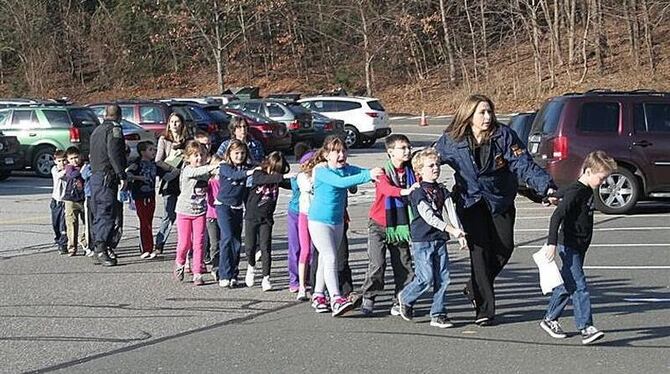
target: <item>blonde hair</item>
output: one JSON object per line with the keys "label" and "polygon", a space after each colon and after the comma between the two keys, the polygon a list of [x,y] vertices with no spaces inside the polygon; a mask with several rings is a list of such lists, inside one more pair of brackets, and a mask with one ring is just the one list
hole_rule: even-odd
{"label": "blonde hair", "polygon": [[471,131],[472,119],[478,105],[482,102],[488,103],[491,109],[491,121],[492,125],[483,133],[484,139],[488,140],[495,129],[497,128],[498,124],[495,114],[495,108],[493,102],[487,96],[479,94],[475,94],[470,96],[463,102],[459,106],[453,119],[445,131],[454,141],[462,141],[468,133]]}
{"label": "blonde hair", "polygon": [[300,166],[301,171],[311,176],[312,171],[315,166],[323,162],[326,162],[326,154],[332,151],[347,151],[347,147],[345,143],[342,138],[332,135],[328,135],[324,140],[324,142],[321,148],[317,150],[311,158]]}
{"label": "blonde hair", "polygon": [[243,142],[237,139],[233,139],[229,144],[224,155],[223,161],[231,165],[235,165],[234,164],[231,158],[232,152],[239,149],[244,151],[245,156],[242,164],[247,164],[249,156],[249,151],[247,145]]}
{"label": "blonde hair", "polygon": [[615,160],[611,157],[601,150],[597,150],[588,154],[585,159],[582,165],[582,173],[588,168],[594,173],[599,173],[603,172],[609,174],[616,170],[618,166]]}
{"label": "blonde hair", "polygon": [[185,157],[189,157],[192,155],[197,153],[206,154],[206,150],[204,146],[200,143],[199,142],[194,140],[189,140],[186,144],[184,151],[184,155]]}
{"label": "blonde hair", "polygon": [[412,168],[416,173],[420,173],[421,169],[425,166],[425,160],[429,158],[435,158],[439,162],[440,159],[439,154],[434,148],[426,148],[416,153],[412,159]]}

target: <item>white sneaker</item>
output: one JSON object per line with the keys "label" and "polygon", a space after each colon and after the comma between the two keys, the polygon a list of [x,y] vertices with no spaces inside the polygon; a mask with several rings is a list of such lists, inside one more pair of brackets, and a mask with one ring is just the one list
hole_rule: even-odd
{"label": "white sneaker", "polygon": [[306,289],[301,287],[300,287],[298,291],[296,299],[299,301],[308,301],[309,299],[309,297],[307,295]]}
{"label": "white sneaker", "polygon": [[225,288],[229,288],[230,286],[230,281],[226,279],[221,279],[223,280],[219,280],[219,286]]}
{"label": "white sneaker", "polygon": [[217,282],[219,280],[218,277],[218,271],[214,270],[212,270],[210,274],[211,274],[214,281]]}
{"label": "white sneaker", "polygon": [[237,279],[234,278],[229,280],[230,286],[230,288],[234,288],[237,287],[238,283]]}
{"label": "white sneaker", "polygon": [[149,255],[148,257],[149,259],[153,259],[156,258],[157,254],[155,251],[152,251]]}
{"label": "white sneaker", "polygon": [[86,248],[85,251],[85,256],[90,257],[92,257],[94,255],[94,251],[88,248]]}
{"label": "white sneaker", "polygon": [[253,287],[254,283],[254,279],[255,271],[254,267],[250,265],[248,265],[245,277],[245,283],[247,287]]}
{"label": "white sneaker", "polygon": [[146,259],[150,257],[151,253],[147,252],[143,252],[140,256],[141,259]]}
{"label": "white sneaker", "polygon": [[264,276],[262,280],[262,290],[264,291],[268,291],[272,290],[272,285],[270,281],[270,277],[268,276]]}

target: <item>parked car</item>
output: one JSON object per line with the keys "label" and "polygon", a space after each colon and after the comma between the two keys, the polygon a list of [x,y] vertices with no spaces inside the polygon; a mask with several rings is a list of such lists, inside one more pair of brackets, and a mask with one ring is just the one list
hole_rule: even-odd
{"label": "parked car", "polygon": [[[185,118],[186,122],[194,128],[208,133],[213,147],[218,147],[224,139],[228,137],[228,125],[230,121],[230,117],[220,112],[220,106],[210,104],[204,105],[194,102],[180,101],[165,102],[172,111],[179,113]],[[213,113],[218,110],[220,114]]]}
{"label": "parked car", "polygon": [[0,108],[4,108],[22,106],[27,106],[41,103],[38,101],[33,99],[17,98],[0,98]]}
{"label": "parked car", "polygon": [[584,93],[572,93],[548,99],[537,114],[532,126],[528,148],[534,159],[550,173],[559,186],[565,186],[578,178],[583,160],[589,152],[602,149],[616,160],[619,167],[595,192],[596,207],[604,213],[628,213],[641,199],[670,197],[670,93],[647,91],[617,92],[602,90],[592,90]]}
{"label": "parked car", "polygon": [[120,100],[109,102],[102,102],[86,105],[93,110],[99,118],[103,118],[106,105],[115,104],[120,106],[122,113],[122,118],[137,124],[147,130],[154,132],[158,136],[164,132],[166,127],[167,119],[172,110],[165,103],[147,100]]}
{"label": "parked car", "polygon": [[277,150],[280,151],[290,151],[292,144],[291,135],[283,124],[272,120],[259,114],[246,112],[236,109],[225,108],[225,112],[232,116],[239,116],[244,118],[249,125],[249,134],[255,139],[262,143],[266,153]]}
{"label": "parked car", "polygon": [[528,112],[524,113],[519,113],[511,117],[509,124],[508,124],[511,129],[515,131],[518,136],[525,146],[527,145],[529,136],[533,121],[536,115],[536,112]]}
{"label": "parked car", "polygon": [[343,120],[345,123],[346,143],[348,147],[371,147],[375,143],[377,139],[387,136],[391,133],[390,122],[389,118],[384,108],[378,99],[365,97],[345,96],[320,96],[298,100],[303,106],[313,112],[318,112],[328,117]]}
{"label": "parked car", "polygon": [[18,107],[0,109],[0,131],[9,136],[16,136],[24,155],[23,163],[32,168],[38,176],[45,177],[50,176],[50,171],[53,164],[53,154],[56,149],[64,150],[71,146],[77,146],[80,150],[82,155],[87,158],[89,151],[89,138],[93,130],[99,123],[95,115],[91,109],[77,106],[37,105],[38,106]]}
{"label": "parked car", "polygon": [[327,117],[317,112],[312,112],[312,120],[315,131],[315,135],[312,144],[313,147],[321,147],[325,138],[330,135],[334,135],[339,137],[344,140],[346,138],[346,134],[344,130],[344,121]]}
{"label": "parked car", "polygon": [[225,106],[229,108],[260,114],[273,120],[284,124],[290,132],[292,137],[293,143],[302,142],[310,144],[314,143],[315,130],[313,126],[311,113],[298,103],[291,101],[276,99],[253,99],[249,100],[241,100],[230,102]]}
{"label": "parked car", "polygon": [[155,133],[145,129],[138,125],[128,120],[122,119],[121,122],[122,129],[125,141],[130,150],[130,154],[129,158],[132,159],[139,157],[139,154],[137,150],[137,144],[142,141],[149,141],[156,145],[157,145],[157,139]]}
{"label": "parked car", "polygon": [[21,170],[24,166],[23,154],[20,149],[20,145],[16,136],[7,136],[0,132],[0,181],[3,181],[10,177],[12,170]]}

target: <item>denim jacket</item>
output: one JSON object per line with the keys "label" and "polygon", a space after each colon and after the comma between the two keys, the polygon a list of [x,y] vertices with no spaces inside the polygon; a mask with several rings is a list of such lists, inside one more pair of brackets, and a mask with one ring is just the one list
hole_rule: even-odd
{"label": "denim jacket", "polygon": [[548,173],[535,163],[514,131],[508,127],[499,124],[491,137],[490,156],[486,165],[482,165],[481,170],[477,166],[473,153],[466,139],[456,142],[446,133],[441,136],[435,146],[440,156],[442,164],[448,164],[455,172],[456,192],[460,193],[460,205],[464,208],[469,208],[482,199],[487,203],[492,213],[497,214],[503,213],[513,206],[518,186],[518,178],[520,178],[541,195],[546,195],[548,188],[557,188]]}

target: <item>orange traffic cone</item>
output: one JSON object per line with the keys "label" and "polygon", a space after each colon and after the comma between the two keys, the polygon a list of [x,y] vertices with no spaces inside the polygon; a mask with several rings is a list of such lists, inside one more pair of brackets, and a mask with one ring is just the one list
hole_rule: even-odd
{"label": "orange traffic cone", "polygon": [[422,126],[428,126],[427,120],[425,115],[425,111],[422,111],[422,113],[420,123],[419,125]]}

